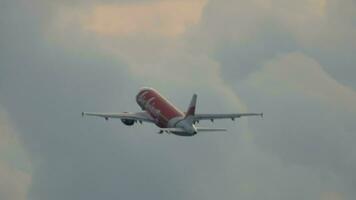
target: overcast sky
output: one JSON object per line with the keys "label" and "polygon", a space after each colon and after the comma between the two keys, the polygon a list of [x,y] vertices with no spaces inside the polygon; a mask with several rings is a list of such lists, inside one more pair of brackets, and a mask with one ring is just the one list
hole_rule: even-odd
{"label": "overcast sky", "polygon": [[[0,0],[0,200],[56,200],[179,199],[213,200],[217,199],[276,200],[352,200],[356,198],[356,65],[356,1],[352,0],[250,0],[80,0],[52,1],[30,0]],[[265,112],[265,118],[240,119],[236,122],[227,121],[205,122],[201,126],[227,127],[228,133],[206,133],[187,138],[170,135],[158,135],[156,126],[149,124],[127,127],[118,120],[105,121],[97,118],[81,118],[81,111],[107,112],[138,111],[135,96],[141,86],[152,86],[185,111],[192,94],[198,93],[198,112]]]}

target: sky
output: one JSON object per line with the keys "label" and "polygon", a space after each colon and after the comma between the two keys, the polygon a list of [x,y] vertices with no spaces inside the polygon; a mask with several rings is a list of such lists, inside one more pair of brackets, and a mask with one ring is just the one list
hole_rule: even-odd
{"label": "sky", "polygon": [[[86,0],[45,1],[41,0],[0,0],[0,200],[62,200],[173,199],[188,199],[301,200],[352,200],[356,198],[356,123],[356,56],[356,0],[302,0],[298,1],[274,0]],[[158,135],[155,125],[147,124],[126,127],[118,120],[105,120],[81,117],[81,111],[108,112],[139,111],[134,97],[142,86],[154,87],[181,109],[185,110],[193,93],[198,93],[197,113],[264,112],[265,118],[240,119],[234,122],[228,121],[202,122],[201,126],[229,128],[227,133],[206,133],[187,138],[170,135]]]}

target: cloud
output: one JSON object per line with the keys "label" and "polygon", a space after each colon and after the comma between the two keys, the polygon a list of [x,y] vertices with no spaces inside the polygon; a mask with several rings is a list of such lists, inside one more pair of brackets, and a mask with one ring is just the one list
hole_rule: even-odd
{"label": "cloud", "polygon": [[191,41],[200,46],[220,63],[223,77],[232,85],[236,85],[250,73],[260,68],[262,63],[272,59],[279,54],[299,51],[308,55],[314,59],[324,67],[325,71],[338,81],[356,89],[356,83],[351,75],[355,73],[355,59],[351,52],[355,52],[356,42],[355,25],[352,19],[356,9],[355,2],[349,0],[337,1],[320,0],[284,1],[277,0],[265,1],[254,0],[246,2],[234,1],[210,1],[205,8],[203,16],[199,25],[197,36]]}
{"label": "cloud", "polygon": [[300,95],[315,98],[319,100],[347,110],[351,110],[356,111],[356,92],[351,88],[341,84],[328,75],[317,61],[299,52],[295,52],[286,55],[282,55],[264,64],[261,70],[257,71],[249,76],[248,82],[257,87],[265,89],[267,93],[275,95],[284,95],[290,93],[299,93]]}
{"label": "cloud", "polygon": [[340,200],[344,199],[342,194],[338,192],[324,192],[321,197],[321,200]]}
{"label": "cloud", "polygon": [[[355,195],[353,190],[356,177],[352,175],[353,168],[356,164],[354,142],[356,138],[353,133],[356,129],[353,120],[355,116],[355,93],[352,88],[343,85],[326,73],[321,65],[312,58],[300,52],[294,52],[279,55],[275,58],[262,64],[261,69],[251,73],[245,81],[241,81],[238,88],[241,96],[245,97],[247,105],[263,109],[267,116],[261,124],[255,124],[249,128],[254,133],[254,141],[262,152],[270,152],[288,166],[293,165],[306,167],[306,169],[319,169],[320,180],[322,185],[320,189],[322,199],[352,199]],[[304,174],[308,172],[300,172]]]}
{"label": "cloud", "polygon": [[25,200],[27,199],[29,187],[31,182],[31,175],[29,171],[29,161],[27,157],[24,149],[18,137],[18,136],[6,115],[4,110],[0,106],[0,198],[8,200]]}
{"label": "cloud", "polygon": [[2,161],[0,161],[0,193],[0,197],[1,199],[12,200],[26,200],[28,195],[28,192],[31,181],[31,176],[23,171],[17,170]]}
{"label": "cloud", "polygon": [[[288,31],[293,34],[300,44],[305,46],[314,45],[323,45],[319,42],[330,40],[329,43],[338,43],[343,41],[341,36],[344,36],[345,30],[354,31],[354,26],[350,26],[350,17],[351,13],[355,8],[354,2],[347,0],[341,1],[337,3],[327,0],[303,0],[294,2],[279,0],[272,0],[266,1],[256,0],[245,2],[227,0],[222,3],[219,1],[212,1],[207,5],[202,19],[201,28],[206,33],[200,33],[209,37],[213,37],[219,40],[245,41],[253,39],[259,32],[264,30],[271,21],[278,23]],[[340,13],[339,7],[345,9],[346,13]],[[355,37],[351,33],[347,37]],[[337,26],[339,29],[334,30]],[[331,32],[323,32],[327,30]]]}
{"label": "cloud", "polygon": [[[79,27],[73,25],[77,28],[73,37],[78,38],[84,42],[89,40],[99,46],[104,53],[128,64],[131,74],[137,78],[145,81],[145,84],[161,88],[178,87],[186,87],[201,88],[207,86],[220,95],[226,96],[231,105],[237,106],[239,110],[246,110],[246,108],[236,94],[234,94],[221,77],[219,63],[216,62],[203,52],[196,50],[187,39],[199,22],[206,2],[205,0],[187,1],[180,1],[171,0],[167,1],[134,2],[130,3],[104,4],[95,5],[91,9],[75,9],[77,14],[71,15],[71,9],[62,9],[57,16],[64,16],[65,20],[60,17],[53,21],[60,26],[53,25],[62,33],[65,32],[63,24],[72,24],[78,22]],[[89,38],[79,38],[78,35],[84,34],[93,33]],[[67,34],[56,34],[65,41],[68,35]],[[113,29],[107,32],[106,28]],[[99,27],[105,28],[104,30]]]}
{"label": "cloud", "polygon": [[[335,67],[331,76],[326,55],[311,38],[319,39],[320,27],[335,28],[326,18],[331,18],[330,10],[336,11],[329,1],[304,0],[299,2],[265,1],[207,1],[206,5],[194,3],[194,11],[184,10],[182,16],[175,15],[187,1],[141,1],[125,2],[98,1],[52,2],[30,7],[14,1],[0,12],[2,19],[10,20],[1,29],[0,41],[8,48],[1,49],[0,88],[1,100],[13,117],[25,146],[36,167],[31,177],[31,186],[29,198],[34,199],[194,199],[328,199],[354,199],[355,136],[354,112],[349,109],[354,96],[352,90],[341,82],[345,79],[341,75],[335,81],[334,73],[348,74]],[[199,111],[214,112],[232,112],[249,110],[266,112],[265,120],[251,118],[249,127],[245,118],[236,123],[217,121],[215,125],[229,128],[228,134],[202,134],[189,139],[165,135],[157,135],[155,126],[126,127],[114,120],[107,122],[95,118],[81,119],[80,111],[131,111],[138,109],[133,97],[141,85],[149,85],[155,87],[181,108],[186,108],[192,92],[199,93]],[[344,40],[339,40],[327,46],[333,54],[328,59],[342,58],[340,51],[344,46]],[[112,32],[100,32],[90,28],[89,23],[113,25]],[[119,26],[113,23],[117,10],[124,12],[133,11],[135,15],[129,19],[116,18]],[[152,19],[158,15],[170,16],[155,29]],[[101,7],[114,17],[108,19],[104,13],[97,15],[95,9]],[[121,27],[133,22],[134,27],[126,30]],[[316,30],[303,30],[315,26]],[[162,5],[166,5],[165,10],[160,10]],[[342,27],[349,28],[348,22]],[[334,32],[339,39],[340,33]],[[44,25],[40,19],[46,19]]]}
{"label": "cloud", "polygon": [[183,34],[189,26],[199,23],[202,11],[207,0],[161,0],[159,1],[144,2],[108,4],[95,5],[83,21],[85,29],[101,35],[115,37],[135,35],[154,35],[168,37],[176,37]]}
{"label": "cloud", "polygon": [[[101,48],[101,50],[109,55],[125,61],[131,69],[132,73],[140,77],[155,78],[169,79],[173,81],[180,81],[184,75],[186,80],[192,80],[187,84],[192,84],[193,76],[197,78],[193,81],[204,81],[210,78],[200,78],[203,74],[200,72],[205,72],[204,76],[211,77],[218,77],[219,66],[215,62],[205,55],[198,52],[192,52],[187,41],[183,38],[170,37],[166,38],[160,36],[175,36],[183,34],[187,29],[191,28],[199,22],[206,0],[184,1],[169,0],[167,1],[156,1],[93,5],[92,9],[68,8],[60,9],[52,22],[50,30],[55,26],[54,31],[50,31],[48,36],[63,43],[66,43],[73,48],[72,44],[66,41],[67,36],[81,40],[86,44],[90,40]],[[87,34],[91,32],[95,34],[88,37],[80,38],[81,34]],[[112,31],[108,31],[109,35],[103,29],[115,29]],[[69,25],[71,31],[66,31]],[[169,74],[175,74],[175,76],[169,76]],[[98,26],[103,28],[95,28]],[[162,74],[167,73],[167,76]],[[67,34],[71,32],[74,34]]]}

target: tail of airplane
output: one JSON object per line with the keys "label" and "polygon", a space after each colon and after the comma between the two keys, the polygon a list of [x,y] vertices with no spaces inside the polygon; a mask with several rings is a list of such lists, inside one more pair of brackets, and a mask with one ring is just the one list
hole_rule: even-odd
{"label": "tail of airplane", "polygon": [[208,128],[200,127],[196,127],[197,132],[218,132],[227,131],[227,129],[223,128]]}
{"label": "tail of airplane", "polygon": [[195,93],[192,98],[189,106],[187,111],[185,115],[185,117],[192,116],[196,115],[195,114],[196,103],[197,99],[197,95]]}

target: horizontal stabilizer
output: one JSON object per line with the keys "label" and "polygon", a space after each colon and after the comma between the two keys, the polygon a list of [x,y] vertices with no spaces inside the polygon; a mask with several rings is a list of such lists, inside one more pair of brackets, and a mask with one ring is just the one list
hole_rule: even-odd
{"label": "horizontal stabilizer", "polygon": [[171,133],[183,133],[186,131],[184,129],[180,128],[161,128],[159,133],[164,133],[162,132]]}
{"label": "horizontal stabilizer", "polygon": [[198,127],[195,129],[199,132],[216,132],[223,131],[227,131],[227,129],[221,128],[206,128]]}

